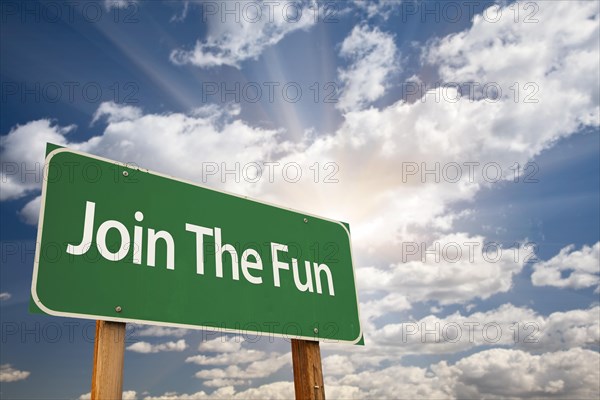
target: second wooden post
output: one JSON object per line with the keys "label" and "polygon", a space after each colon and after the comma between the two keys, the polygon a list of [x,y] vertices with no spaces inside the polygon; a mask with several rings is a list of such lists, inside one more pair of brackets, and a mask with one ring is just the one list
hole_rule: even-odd
{"label": "second wooden post", "polygon": [[319,341],[311,341],[292,339],[291,345],[292,349],[293,369],[294,378],[295,396],[297,400],[324,400],[325,396]]}

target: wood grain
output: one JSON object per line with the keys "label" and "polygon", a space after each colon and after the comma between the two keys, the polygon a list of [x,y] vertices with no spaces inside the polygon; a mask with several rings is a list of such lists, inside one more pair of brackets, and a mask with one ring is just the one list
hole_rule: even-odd
{"label": "wood grain", "polygon": [[125,334],[126,324],[121,322],[99,321],[96,322],[96,331],[94,353],[94,361],[92,377],[91,400],[110,400],[122,398],[122,387],[125,343]]}
{"label": "wood grain", "polygon": [[295,394],[296,400],[324,400],[325,398],[319,341],[310,341],[293,339],[291,344],[292,350]]}

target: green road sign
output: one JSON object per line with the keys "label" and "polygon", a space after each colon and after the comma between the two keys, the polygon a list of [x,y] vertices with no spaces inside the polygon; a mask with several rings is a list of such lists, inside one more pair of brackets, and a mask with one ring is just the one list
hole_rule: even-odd
{"label": "green road sign", "polygon": [[359,343],[361,334],[348,226],[342,223],[207,188],[188,182],[65,148],[56,148],[47,154],[32,286],[32,301],[41,311],[51,315],[263,334],[307,339]]}

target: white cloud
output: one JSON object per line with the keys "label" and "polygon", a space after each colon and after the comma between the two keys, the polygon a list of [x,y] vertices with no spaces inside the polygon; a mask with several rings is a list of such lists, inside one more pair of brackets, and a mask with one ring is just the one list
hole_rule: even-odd
{"label": "white cloud", "polygon": [[[579,250],[575,250],[575,245],[570,245],[560,250],[559,254],[547,261],[537,263],[533,266],[534,271],[531,277],[533,285],[538,286],[553,286],[563,288],[579,289],[596,286],[600,285],[600,242],[595,243],[592,247],[585,245]],[[563,277],[563,272],[569,272],[567,276]]]}
{"label": "white cloud", "polygon": [[327,393],[333,387],[340,386],[350,393],[355,393],[356,398],[397,398],[399,392],[406,398],[486,398],[490,399],[513,398],[597,398],[599,394],[598,384],[600,367],[598,354],[594,351],[576,348],[565,351],[533,355],[520,350],[492,349],[480,352],[461,359],[452,366],[444,361],[425,368],[395,365],[384,369],[363,371],[355,374],[346,375],[338,379],[334,378],[326,379],[325,388]]}
{"label": "white cloud", "polygon": [[[205,369],[196,373],[196,377],[204,380],[204,385],[211,387],[237,386],[249,383],[250,379],[268,377],[291,361],[291,354],[268,353],[259,350],[242,348],[242,338],[238,336],[230,338],[222,335],[222,337],[203,342],[199,346],[199,350],[203,352],[219,352],[213,356],[209,356],[202,354],[186,358],[185,362],[205,366],[211,366],[216,365],[228,367],[223,368]],[[240,369],[241,364],[249,364]]]}
{"label": "white cloud", "polygon": [[222,365],[243,364],[261,360],[266,358],[267,354],[262,351],[249,349],[240,349],[233,352],[220,353],[214,356],[198,355],[189,357],[184,361],[202,365]]}
{"label": "white cloud", "polygon": [[0,367],[0,382],[13,382],[23,380],[27,378],[31,373],[28,371],[23,371],[15,369],[9,364],[2,364]]}
{"label": "white cloud", "polygon": [[[7,135],[0,138],[1,149],[0,154],[3,161],[1,200],[9,200],[19,198],[31,192],[40,190],[43,179],[43,166],[46,142],[52,143],[121,160],[202,183],[203,181],[225,189],[237,187],[236,192],[240,192],[240,185],[235,182],[222,183],[220,174],[210,176],[197,166],[198,155],[203,154],[202,161],[220,166],[222,161],[234,166],[236,162],[245,165],[254,161],[270,160],[272,152],[285,150],[286,145],[276,140],[279,131],[254,128],[239,120],[231,120],[240,111],[235,107],[197,110],[190,115],[174,113],[165,115],[143,115],[140,109],[127,106],[119,106],[112,103],[101,103],[95,118],[106,117],[108,125],[104,133],[82,143],[68,142],[66,135],[73,130],[74,126],[62,127],[55,125],[49,120],[39,120],[16,126]],[[39,199],[34,199],[22,210],[21,215],[26,222],[36,224],[39,212]],[[247,190],[252,191],[251,185],[246,185]],[[229,160],[224,160],[223,155],[228,155]]]}
{"label": "white cloud", "polygon": [[[377,291],[386,290],[392,293],[400,293],[410,302],[433,300],[441,304],[464,303],[474,298],[486,299],[494,294],[508,291],[512,286],[512,277],[522,271],[527,252],[524,246],[512,249],[500,249],[496,247],[486,247],[484,238],[480,236],[471,237],[463,233],[444,235],[436,240],[421,255],[421,259],[394,264],[386,268],[363,267],[357,271],[359,287],[367,291]],[[405,256],[413,251],[413,244],[408,245],[399,250],[405,252]],[[406,307],[406,303],[400,302],[394,307],[399,311]],[[391,309],[387,308],[375,312],[375,316]],[[372,307],[373,301],[366,304],[368,313]],[[515,254],[519,255],[515,260]]]}
{"label": "white cloud", "polygon": [[0,192],[0,201],[16,199],[22,197],[30,192],[39,190],[43,179],[42,171],[46,142],[51,142],[61,146],[67,143],[65,136],[74,129],[74,125],[63,127],[57,126],[49,119],[42,119],[22,125],[18,125],[11,129],[9,133],[0,137],[0,159],[2,159],[2,170],[0,174],[2,185]]}
{"label": "white cloud", "polygon": [[176,13],[171,17],[170,22],[179,22],[184,21],[187,17],[189,10],[190,5],[190,1],[186,0],[183,3],[181,11],[178,13]]}
{"label": "white cloud", "polygon": [[[205,40],[198,40],[191,50],[177,49],[171,53],[170,60],[176,64],[189,64],[205,68],[226,65],[233,66],[239,68],[241,62],[250,59],[257,59],[266,48],[276,45],[288,34],[295,31],[309,29],[314,23],[314,18],[307,8],[310,5],[315,8],[314,2],[305,0],[297,2],[272,2],[240,1],[234,3],[220,2],[213,2],[217,9],[216,13],[207,13],[208,33]],[[236,16],[230,15],[223,22],[221,12],[226,7],[237,9]]]}
{"label": "white cloud", "polygon": [[[385,295],[381,298],[375,299],[360,303],[360,313],[363,331],[369,332],[375,329],[374,320],[391,312],[400,312],[411,309],[411,305],[406,296],[392,292]],[[362,274],[358,276],[357,280],[360,282],[363,281],[362,277],[369,274],[367,271],[372,269],[361,268]],[[382,277],[381,273],[378,277]]]}
{"label": "white cloud", "polygon": [[275,400],[293,398],[294,394],[293,382],[273,382],[254,388],[250,388],[240,392],[236,392],[233,386],[222,387],[211,393],[207,393],[203,391],[189,394],[165,393],[164,395],[155,397],[145,397],[145,400],[193,400],[216,399],[247,400],[245,399]]}
{"label": "white cloud", "polygon": [[397,398],[399,393],[404,398],[444,399],[452,397],[451,380],[443,376],[439,377],[429,372],[427,368],[396,366],[375,370],[368,370],[346,375],[339,378],[325,377],[325,384],[326,398],[333,387],[343,386],[347,388],[355,388],[358,392],[360,398],[385,399]]}
{"label": "white cloud", "polygon": [[36,196],[24,206],[22,210],[19,211],[19,215],[24,222],[31,225],[37,225],[39,220],[39,215],[41,204],[41,196]]}
{"label": "white cloud", "polygon": [[215,392],[208,394],[203,391],[187,394],[179,394],[175,392],[168,392],[158,396],[146,396],[144,400],[196,400],[212,399],[210,398],[218,399],[229,398],[234,393],[234,389],[232,386],[228,386],[215,391]]}
{"label": "white cloud", "polygon": [[346,356],[334,354],[323,358],[322,362],[323,372],[324,376],[340,376],[350,374],[355,372],[355,368],[350,359]]}
{"label": "white cloud", "polygon": [[284,399],[289,399],[294,397],[293,383],[289,382],[276,382],[272,383],[266,384],[256,388],[250,388],[241,392],[235,393],[233,398],[237,400],[248,399],[263,399],[267,400]]}
{"label": "white cloud", "polygon": [[138,336],[147,337],[165,337],[169,336],[176,337],[183,337],[190,331],[182,328],[172,328],[160,326],[152,325],[134,325],[133,331],[134,335]]}
{"label": "white cloud", "polygon": [[[129,390],[127,391],[123,391],[122,394],[122,400],[135,400],[139,398],[136,391]],[[81,395],[77,398],[80,400],[87,400],[91,399],[91,393],[90,392]]]}
{"label": "white cloud", "polygon": [[370,28],[366,26],[355,26],[349,36],[345,38],[341,46],[340,55],[351,62],[349,66],[338,71],[339,77],[343,84],[343,89],[337,106],[344,111],[360,109],[381,97],[385,94],[385,90],[389,87],[388,81],[393,73],[398,71],[397,49],[392,35],[381,31],[377,28]]}
{"label": "white cloud", "polygon": [[[486,398],[490,399],[511,398],[521,399],[534,398],[599,398],[600,358],[595,351],[574,348],[566,351],[550,352],[536,356],[520,350],[490,349],[462,358],[452,365],[444,361],[423,368],[398,365],[377,369],[365,370],[340,376],[325,375],[326,398],[363,399],[397,399],[399,392],[403,398]],[[281,399],[293,397],[293,382],[275,382],[238,392],[231,386],[222,387],[212,393],[200,392],[189,394],[166,393],[162,396],[146,397],[146,400],[170,400],[220,398],[241,399]]]}
{"label": "white cloud", "polygon": [[248,381],[231,379],[213,379],[205,381],[204,380],[203,384],[208,387],[227,387],[238,386],[243,385],[248,383]]}
{"label": "white cloud", "polygon": [[[600,328],[598,317],[600,314],[600,307],[597,306],[586,310],[572,310],[564,312],[554,312],[547,317],[541,318],[539,326],[540,330],[539,341],[529,342],[526,336],[522,333],[519,346],[529,351],[551,351],[560,350],[577,347],[592,347],[600,344]],[[527,329],[527,334],[531,333],[532,329]]]}
{"label": "white cloud", "polygon": [[106,10],[109,11],[114,8],[119,9],[131,7],[135,7],[138,0],[104,0],[104,5]]}
{"label": "white cloud", "polygon": [[283,367],[291,364],[291,353],[282,354],[278,353],[271,353],[268,358],[259,361],[255,361],[243,368],[236,365],[231,365],[225,368],[204,369],[199,371],[194,375],[198,378],[206,380],[225,379],[229,379],[244,380],[269,377]]}
{"label": "white cloud", "polygon": [[2,292],[1,294],[0,292],[0,301],[5,301],[9,300],[12,296],[10,293],[6,292]]}
{"label": "white cloud", "polygon": [[367,1],[363,0],[354,0],[353,4],[357,7],[358,11],[366,13],[367,18],[373,18],[379,16],[385,20],[389,18],[391,13],[397,8],[399,7],[402,2],[401,0],[389,1],[391,0],[371,0]]}
{"label": "white cloud", "polygon": [[136,400],[138,397],[136,391],[128,390],[129,391],[124,391],[122,394],[122,400]]}
{"label": "white cloud", "polygon": [[358,372],[367,369],[379,369],[384,366],[395,365],[406,355],[431,354],[435,355],[452,354],[500,346],[518,349],[532,353],[541,353],[579,347],[583,348],[596,349],[600,340],[600,327],[598,323],[599,306],[562,312],[557,312],[544,316],[527,307],[517,307],[511,304],[505,304],[491,310],[464,315],[458,312],[442,317],[431,315],[416,319],[406,313],[395,314],[391,312],[383,316],[377,323],[363,320],[363,329],[367,346],[362,347],[323,343],[322,350],[325,354],[343,355],[351,368]]}
{"label": "white cloud", "polygon": [[463,359],[448,369],[452,373],[458,375],[455,385],[455,395],[460,398],[504,398],[508,397],[525,398],[537,397],[542,398],[598,398],[600,391],[598,385],[600,378],[600,368],[598,352],[575,348],[565,351],[535,355],[517,350],[493,349],[478,353]]}
{"label": "white cloud", "polygon": [[209,340],[201,342],[198,348],[199,352],[231,353],[234,353],[240,351],[245,338],[238,336],[231,337],[227,336],[221,336],[214,339]]}
{"label": "white cloud", "polygon": [[125,105],[118,105],[113,102],[102,102],[94,114],[93,118],[91,123],[93,124],[99,120],[103,117],[105,117],[109,123],[115,123],[124,121],[128,121],[140,118],[142,115],[141,110],[137,107]]}
{"label": "white cloud", "polygon": [[369,339],[375,347],[382,346],[381,352],[389,351],[393,348],[402,354],[432,354],[455,353],[482,346],[492,347],[501,345],[518,347],[531,352],[543,352],[598,345],[600,341],[600,329],[598,322],[600,307],[596,307],[585,310],[575,310],[553,313],[546,317],[540,315],[528,308],[516,307],[511,304],[504,304],[496,309],[467,315],[456,312],[443,318],[430,315],[419,320],[387,324],[369,333]]}
{"label": "white cloud", "polygon": [[[549,142],[577,130],[580,124],[597,126],[600,105],[598,67],[599,27],[597,23],[599,10],[598,3],[582,1],[540,2],[537,14],[538,23],[514,22],[514,16],[508,8],[501,9],[501,18],[492,24],[480,15],[475,16],[472,27],[460,33],[444,37],[431,45],[425,55],[428,62],[437,67],[443,80],[447,82],[497,82],[503,89],[504,99],[514,99],[504,103],[506,115],[493,115],[508,134],[512,128],[522,130],[522,134],[511,138],[505,135],[493,137],[489,140],[498,140],[497,146],[508,146],[516,149],[528,147],[528,151],[532,156],[548,146]],[[516,82],[522,85],[531,82],[539,87],[539,93],[534,97],[540,100],[538,105],[516,102],[509,87]],[[528,9],[526,3],[518,3],[519,12],[526,13]],[[523,128],[535,125],[536,133],[527,133]],[[533,120],[526,117],[533,111],[537,114]],[[534,135],[542,139],[532,143],[530,138]],[[496,15],[494,10],[488,15]]]}
{"label": "white cloud", "polygon": [[154,344],[142,341],[134,343],[126,348],[128,350],[139,353],[155,353],[169,351],[173,351],[180,352],[184,350],[188,347],[184,339],[181,339],[176,342],[171,341],[166,343]]}
{"label": "white cloud", "polygon": [[430,307],[430,312],[433,314],[438,314],[443,311],[443,308],[441,307],[434,306]]}

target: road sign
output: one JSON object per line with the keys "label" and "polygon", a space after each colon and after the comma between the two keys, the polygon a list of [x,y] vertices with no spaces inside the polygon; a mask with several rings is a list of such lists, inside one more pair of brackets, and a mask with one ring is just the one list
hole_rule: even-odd
{"label": "road sign", "polygon": [[47,154],[32,286],[32,300],[43,313],[59,316],[263,334],[313,340],[360,343],[361,332],[348,226],[343,223],[210,189],[189,182],[65,148],[56,148]]}

